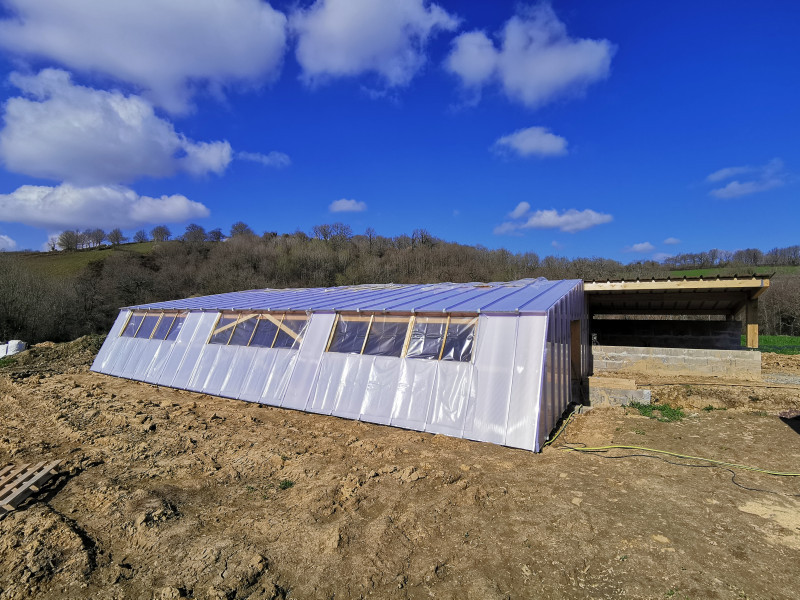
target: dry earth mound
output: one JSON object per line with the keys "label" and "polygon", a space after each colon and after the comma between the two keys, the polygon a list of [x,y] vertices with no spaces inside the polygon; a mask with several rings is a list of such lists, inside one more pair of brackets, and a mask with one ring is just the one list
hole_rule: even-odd
{"label": "dry earth mound", "polygon": [[564,451],[566,445],[637,445],[797,472],[800,468],[800,440],[797,420],[779,414],[799,405],[800,389],[782,388],[783,399],[755,400],[735,386],[727,394],[737,399],[725,410],[702,409],[728,400],[693,391],[680,420],[664,423],[632,409],[595,410],[577,417],[553,446],[539,454],[166,389],[90,373],[88,369],[101,338],[82,338],[71,344],[38,345],[0,369],[0,464],[62,458],[64,475],[49,489],[0,521],[0,598],[381,598],[795,598],[800,575],[792,566],[800,560],[800,480],[755,473],[712,468],[690,468],[643,456],[646,451],[614,451],[596,456]]}

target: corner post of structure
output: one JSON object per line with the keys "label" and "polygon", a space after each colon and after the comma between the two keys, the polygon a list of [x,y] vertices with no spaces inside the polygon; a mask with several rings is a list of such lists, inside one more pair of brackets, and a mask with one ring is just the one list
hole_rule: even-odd
{"label": "corner post of structure", "polygon": [[757,297],[752,299],[748,299],[746,305],[746,344],[748,348],[759,348],[758,327],[758,301]]}

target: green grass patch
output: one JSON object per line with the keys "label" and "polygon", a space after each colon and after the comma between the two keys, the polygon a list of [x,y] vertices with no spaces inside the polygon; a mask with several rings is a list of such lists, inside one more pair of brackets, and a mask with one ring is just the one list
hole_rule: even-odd
{"label": "green grass patch", "polygon": [[717,275],[724,276],[729,276],[734,275],[745,276],[755,274],[773,273],[778,274],[800,274],[800,266],[760,266],[758,267],[733,267],[717,268],[674,270],[670,271],[670,277],[713,277]]}
{"label": "green grass patch", "polygon": [[[770,336],[764,335],[759,337],[759,346],[758,350],[762,352],[769,352],[789,355],[800,354],[800,336]],[[741,335],[741,345],[746,346],[746,337]]]}
{"label": "green grass patch", "polygon": [[42,252],[20,253],[20,257],[24,265],[36,274],[49,277],[62,278],[74,276],[78,274],[91,262],[103,260],[115,252],[128,252],[142,254],[150,254],[156,246],[156,242],[122,244],[115,247],[107,247],[87,249],[75,251]]}
{"label": "green grass patch", "polygon": [[288,479],[285,479],[280,482],[279,487],[281,490],[285,490],[290,488],[294,486],[294,482],[293,481]]}
{"label": "green grass patch", "polygon": [[674,422],[679,421],[686,416],[682,409],[665,404],[644,404],[636,402],[632,402],[629,406],[635,409],[643,416],[657,420],[661,422]]}
{"label": "green grass patch", "polygon": [[13,365],[15,362],[15,358],[13,357],[7,357],[3,358],[0,358],[0,368],[1,368]]}

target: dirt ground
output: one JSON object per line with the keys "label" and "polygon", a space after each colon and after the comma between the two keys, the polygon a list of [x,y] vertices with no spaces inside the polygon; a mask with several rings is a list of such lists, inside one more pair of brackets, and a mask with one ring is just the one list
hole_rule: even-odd
{"label": "dirt ground", "polygon": [[[685,419],[663,423],[628,408],[591,410],[574,418],[558,441],[541,454],[200,395],[89,373],[88,368],[99,340],[84,338],[70,344],[37,346],[0,371],[0,464],[63,458],[62,474],[49,489],[0,521],[0,599],[43,598],[364,598],[796,598],[800,585],[800,479],[721,469],[665,456],[681,466],[620,449],[597,455],[564,450],[569,445],[637,445],[791,472],[800,468],[800,387],[723,386],[718,382],[653,386],[653,397],[686,407]],[[781,356],[781,363],[765,357],[765,372],[800,373],[800,359]]]}

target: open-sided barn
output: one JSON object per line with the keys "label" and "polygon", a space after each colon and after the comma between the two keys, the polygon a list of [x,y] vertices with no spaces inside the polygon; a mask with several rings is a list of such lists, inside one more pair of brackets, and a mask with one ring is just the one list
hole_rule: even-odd
{"label": "open-sided barn", "polygon": [[309,289],[253,290],[129,307],[121,311],[92,367],[97,372],[160,385],[278,406],[539,451],[573,397],[573,382],[588,376],[589,364],[587,321],[581,280],[549,281],[541,278],[489,284],[375,285]]}

